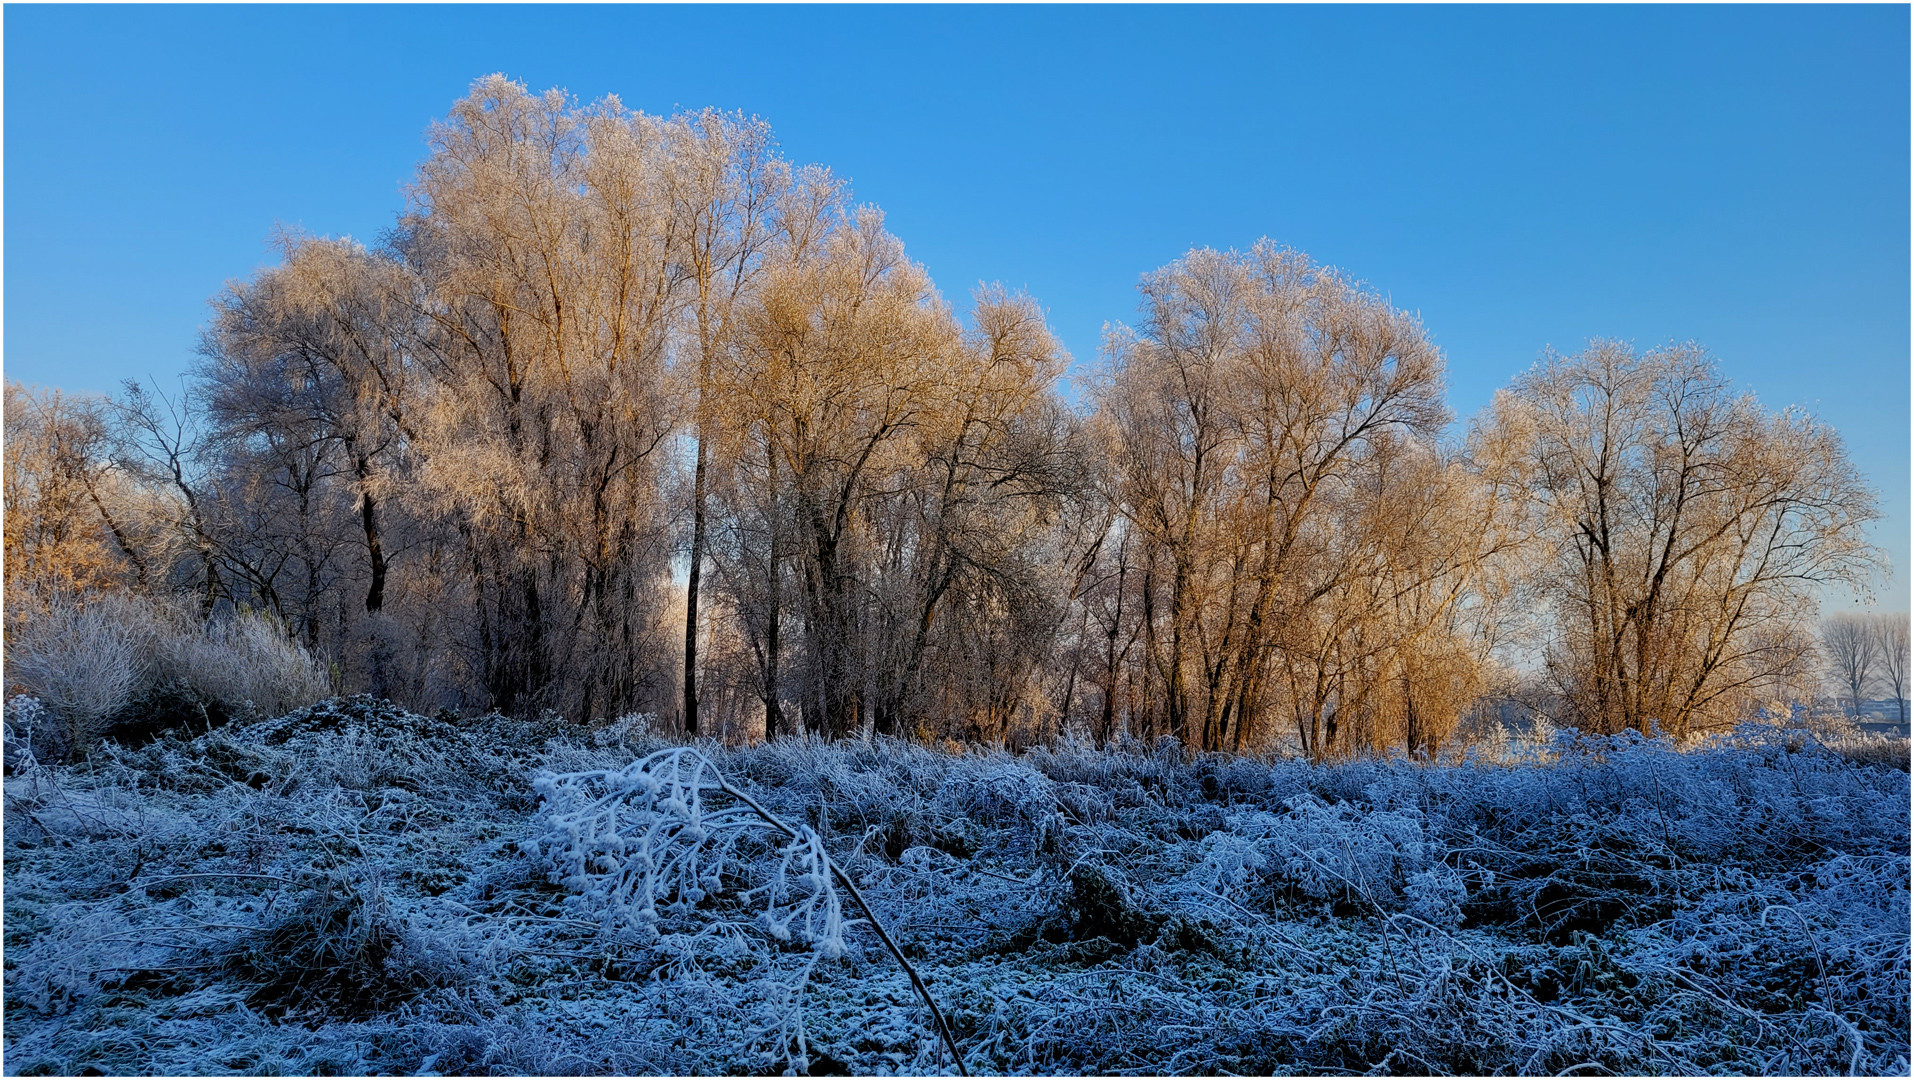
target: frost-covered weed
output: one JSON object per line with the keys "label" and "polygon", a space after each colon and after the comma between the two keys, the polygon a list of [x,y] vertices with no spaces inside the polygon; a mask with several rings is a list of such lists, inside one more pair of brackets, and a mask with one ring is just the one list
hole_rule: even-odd
{"label": "frost-covered weed", "polygon": [[1205,836],[1198,846],[1202,856],[1201,862],[1178,881],[1180,885],[1201,892],[1227,896],[1249,887],[1270,865],[1266,840],[1276,821],[1274,816],[1253,810],[1246,814],[1233,815],[1226,819],[1227,828]]}
{"label": "frost-covered weed", "polygon": [[1410,877],[1427,869],[1431,848],[1424,840],[1421,814],[1413,810],[1365,810],[1348,803],[1329,805],[1307,793],[1289,801],[1289,813],[1270,821],[1267,840],[1280,859],[1286,877],[1306,895],[1321,898],[1355,895],[1372,904],[1394,904]]}
{"label": "frost-covered weed", "polygon": [[[914,968],[869,910],[857,888],[832,859],[819,832],[807,824],[792,825],[723,780],[710,758],[695,748],[682,747],[657,751],[621,769],[538,775],[533,784],[545,802],[540,821],[544,835],[524,845],[529,855],[544,858],[551,880],[567,888],[584,914],[597,916],[611,935],[634,929],[639,942],[661,945],[682,961],[695,961],[697,933],[668,940],[660,932],[659,900],[670,901],[666,913],[684,917],[706,902],[722,899],[727,869],[740,870],[739,847],[767,830],[778,838],[769,879],[738,894],[740,901],[762,900],[761,924],[777,942],[803,941],[813,953],[773,1009],[779,1045],[796,1045],[787,1059],[800,1071],[810,1068],[810,1046],[802,1008],[803,994],[818,962],[837,960],[847,953],[842,887],[866,914],[864,919],[901,966],[929,1009],[960,1073],[964,1065],[943,1018]],[[723,939],[729,960],[750,952],[735,930]]]}
{"label": "frost-covered weed", "polygon": [[47,720],[38,725],[39,752],[59,758],[92,744],[128,702],[140,680],[143,663],[141,635],[122,615],[123,602],[114,597],[110,602],[81,605],[69,599],[56,600],[46,611],[11,628],[6,650],[7,677],[13,691],[31,695],[43,705]]}
{"label": "frost-covered weed", "polygon": [[205,701],[218,702],[231,716],[272,717],[318,701],[330,691],[330,681],[323,666],[301,646],[289,638],[283,627],[261,613],[246,613],[224,620],[176,629],[159,640],[154,663],[161,679],[180,684]]}
{"label": "frost-covered weed", "polygon": [[[249,611],[207,622],[185,604],[129,594],[107,594],[82,603],[63,597],[13,630],[6,648],[9,693],[37,698],[48,716],[33,729],[36,754],[51,761],[89,752],[104,734],[121,727],[169,726],[191,718],[208,727],[210,715],[255,719],[274,716],[316,702],[331,691],[325,668],[267,614]],[[161,723],[155,712],[180,712]]]}
{"label": "frost-covered weed", "polygon": [[[933,1073],[951,1069],[927,1009],[833,876],[843,871],[937,995],[972,1070],[1013,1073],[1904,1073],[1909,1065],[1908,774],[1774,728],[1686,754],[1652,740],[1534,739],[1495,762],[1302,764],[1193,757],[1174,745],[950,755],[898,742],[672,747],[637,721],[589,732],[551,721],[429,719],[362,698],[56,766],[10,751],[5,823],[6,1057],[9,1072],[714,1073],[772,1070]],[[746,804],[713,783],[729,784],[791,830],[744,827]]]}
{"label": "frost-covered weed", "polygon": [[[547,867],[551,881],[571,891],[570,908],[613,931],[628,930],[647,943],[658,939],[661,900],[670,914],[683,915],[724,891],[726,871],[739,874],[738,845],[773,825],[743,803],[711,807],[709,799],[725,790],[716,768],[705,755],[689,747],[660,750],[622,769],[539,775],[532,784],[545,801],[538,820],[543,833],[524,847]],[[743,897],[762,899],[761,923],[777,940],[790,941],[794,932],[827,960],[845,954],[842,904],[821,838],[809,825],[801,825],[777,850],[776,869],[765,884],[743,891]]]}

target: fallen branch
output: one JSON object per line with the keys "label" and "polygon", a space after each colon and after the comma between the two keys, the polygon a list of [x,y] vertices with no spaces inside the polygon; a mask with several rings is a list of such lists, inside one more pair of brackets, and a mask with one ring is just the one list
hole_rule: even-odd
{"label": "fallen branch", "polygon": [[[952,1055],[954,1063],[960,1075],[969,1075],[962,1055],[939,1008],[921,977],[872,911],[858,887],[835,861],[828,863],[836,879],[850,894],[879,938],[907,975],[915,991],[931,1012],[943,1041]],[[719,789],[747,805],[764,821],[795,839],[801,838],[798,831],[771,813],[749,796],[731,785],[719,775]]]}
{"label": "fallen branch", "polygon": [[[941,1011],[922,978],[869,905],[860,888],[824,848],[822,836],[807,826],[793,826],[728,781],[703,753],[688,747],[659,751],[624,768],[538,777],[534,786],[547,800],[548,837],[536,846],[552,861],[553,879],[579,891],[601,894],[610,919],[622,916],[648,932],[655,932],[658,900],[677,896],[680,911],[717,889],[722,865],[737,837],[736,827],[748,824],[771,828],[791,840],[774,881],[745,894],[766,893],[765,922],[774,936],[788,939],[792,922],[803,915],[803,931],[820,957],[840,956],[843,950],[838,898],[830,883],[849,895],[888,952],[904,970],[915,993],[931,1012],[938,1033],[960,1075],[969,1076],[964,1058]],[[712,790],[729,796],[739,805],[710,811],[701,797]],[[804,899],[780,906],[791,884],[787,872],[795,866]],[[635,819],[619,817],[628,800],[639,807]],[[700,865],[701,852],[712,865]],[[633,825],[630,837],[620,830]]]}

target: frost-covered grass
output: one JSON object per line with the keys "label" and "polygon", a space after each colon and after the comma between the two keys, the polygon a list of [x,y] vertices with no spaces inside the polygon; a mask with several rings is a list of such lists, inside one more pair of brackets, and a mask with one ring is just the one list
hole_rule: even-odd
{"label": "frost-covered grass", "polygon": [[676,748],[653,738],[502,719],[438,720],[355,699],[52,769],[16,760],[5,801],[5,1070],[16,1073],[937,1073],[955,1069],[907,972],[863,919],[852,885],[929,986],[972,1073],[1908,1073],[1909,777],[1780,733],[1686,754],[1637,740],[1540,747],[1518,761],[1440,765],[1190,759],[1173,747],[953,755],[899,743]]}

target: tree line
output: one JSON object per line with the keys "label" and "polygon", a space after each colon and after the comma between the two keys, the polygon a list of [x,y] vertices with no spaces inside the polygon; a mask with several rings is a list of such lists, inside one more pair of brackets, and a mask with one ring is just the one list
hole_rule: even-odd
{"label": "tree line", "polygon": [[1210,751],[1294,750],[1320,759],[1391,749],[1434,753],[1523,670],[1546,685],[1559,719],[1593,731],[1701,733],[1798,699],[1817,673],[1817,590],[1834,583],[1864,589],[1880,558],[1863,537],[1876,505],[1835,432],[1798,410],[1767,411],[1694,345],[1640,352],[1610,341],[1542,359],[1453,437],[1441,353],[1419,321],[1340,272],[1266,241],[1243,253],[1199,249],[1143,278],[1137,324],[1112,328],[1075,401],[1064,393],[1070,361],[1031,297],[987,286],[960,313],[836,177],[783,159],[764,123],[712,110],[653,118],[608,99],[586,106],[491,76],[435,125],[406,210],[379,245],[285,234],[279,264],[217,295],[196,365],[176,393],[131,384],[111,400],[6,387],[6,553],[9,656],[47,611],[109,594],[157,597],[204,620],[264,616],[328,670],[336,689],[377,693],[422,709],[549,711],[578,721],[649,712],[686,734],[1026,741],[1067,730],[1098,740],[1170,736]]}

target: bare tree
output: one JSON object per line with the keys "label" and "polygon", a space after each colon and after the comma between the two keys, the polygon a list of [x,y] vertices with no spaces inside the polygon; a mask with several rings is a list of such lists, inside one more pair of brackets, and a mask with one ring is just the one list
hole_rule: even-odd
{"label": "bare tree", "polygon": [[807,667],[802,698],[806,727],[840,737],[858,732],[866,715],[866,696],[860,692],[864,617],[858,586],[864,536],[858,525],[874,493],[873,480],[909,454],[908,439],[935,406],[940,363],[955,352],[958,332],[947,311],[934,300],[922,270],[903,258],[901,246],[884,231],[876,212],[865,211],[842,221],[823,237],[787,243],[748,317],[734,385],[752,384],[764,398],[762,430],[787,489],[805,609]]}
{"label": "bare tree", "polygon": [[[422,378],[411,349],[416,333],[416,284],[389,252],[369,251],[354,242],[281,235],[283,262],[215,298],[215,320],[204,335],[198,374],[223,471],[218,501],[236,520],[229,550],[255,552],[235,567],[235,576],[274,609],[284,611],[289,591],[297,611],[285,613],[315,648],[324,623],[333,662],[364,666],[368,689],[383,695],[423,694],[423,658],[415,654],[403,679],[397,653],[435,650],[454,625],[444,617],[441,584],[398,576],[406,559],[423,560],[452,537],[436,526],[417,490]],[[425,603],[391,603],[409,594]]]}
{"label": "bare tree", "polygon": [[351,242],[282,236],[283,263],[215,300],[216,317],[202,344],[209,416],[232,438],[267,438],[274,430],[307,427],[319,448],[336,457],[351,486],[367,560],[366,612],[375,613],[383,608],[391,559],[381,519],[382,504],[403,489],[414,440],[409,439],[417,388],[405,351],[408,286],[398,265]]}
{"label": "bare tree", "polygon": [[1036,554],[1060,505],[1083,487],[1074,420],[1057,402],[1052,387],[1066,361],[1032,302],[995,290],[981,292],[966,334],[871,211],[839,215],[828,178],[813,175],[793,190],[769,274],[740,319],[742,331],[709,390],[731,434],[711,441],[720,493],[718,563],[731,605],[745,621],[759,669],[768,732],[779,729],[786,575],[798,594],[795,686],[804,726],[838,737],[871,727],[878,732],[1001,731],[1006,715],[1028,713],[1066,587],[1047,578],[1057,560]]}
{"label": "bare tree", "polygon": [[114,406],[115,463],[150,493],[149,526],[170,539],[179,554],[172,561],[170,584],[198,594],[201,618],[209,617],[220,602],[230,598],[222,568],[225,556],[212,502],[212,485],[208,483],[209,442],[196,397],[187,385],[175,397],[127,379]]}
{"label": "bare tree", "polygon": [[1865,616],[1850,614],[1837,614],[1822,620],[1820,639],[1823,652],[1835,678],[1847,694],[1847,708],[1850,716],[1858,716],[1867,693],[1872,685],[1879,656],[1879,645],[1871,620]]}
{"label": "bare tree", "polygon": [[1142,660],[1153,688],[1144,726],[1212,749],[1242,749],[1277,737],[1264,718],[1277,697],[1289,703],[1304,750],[1322,756],[1338,740],[1328,729],[1351,684],[1347,663],[1368,662],[1382,645],[1375,605],[1394,598],[1393,588],[1357,602],[1360,589],[1377,586],[1381,515],[1373,513],[1389,463],[1410,443],[1428,448],[1447,417],[1442,401],[1442,360],[1416,320],[1328,268],[1264,241],[1247,254],[1198,251],[1145,279],[1143,329],[1116,333],[1109,346],[1111,365],[1098,397],[1116,461],[1115,499],[1135,531]]}
{"label": "bare tree", "polygon": [[580,110],[555,91],[538,97],[500,77],[481,81],[433,132],[433,153],[424,165],[398,247],[420,290],[419,364],[431,381],[420,428],[425,486],[457,519],[466,544],[489,695],[501,709],[557,708],[577,718],[643,708],[655,690],[665,523],[657,485],[677,406],[666,379],[667,344],[683,278],[664,173],[670,168],[663,121],[629,112],[612,99]]}
{"label": "bare tree", "polygon": [[1557,611],[1549,666],[1575,724],[1601,732],[1660,729],[1678,736],[1733,722],[1749,711],[1754,687],[1783,673],[1805,670],[1811,655],[1815,589],[1828,582],[1863,583],[1877,557],[1862,535],[1876,508],[1836,433],[1795,410],[1770,414],[1750,397],[1734,395],[1712,359],[1696,346],[1681,346],[1638,355],[1624,345],[1599,341],[1575,357],[1551,354],[1497,398],[1485,423],[1502,439],[1521,446],[1522,480],[1533,493],[1536,532],[1548,545],[1543,580]]}
{"label": "bare tree", "polygon": [[1874,642],[1881,680],[1894,696],[1900,720],[1904,726],[1908,719],[1907,681],[1909,657],[1909,618],[1907,613],[1878,614],[1872,618],[1870,628]]}
{"label": "bare tree", "polygon": [[714,360],[730,344],[740,303],[762,274],[765,250],[774,242],[793,177],[789,165],[775,156],[768,125],[708,110],[667,128],[668,152],[679,166],[667,176],[677,239],[684,253],[679,263],[686,275],[688,335],[695,359],[694,450],[691,541],[688,562],[684,648],[682,714],[687,735],[700,732],[697,688],[700,588],[706,557],[707,471],[713,420],[708,411]]}
{"label": "bare tree", "polygon": [[[1066,504],[1085,486],[1074,419],[1056,405],[1051,389],[1067,360],[1030,299],[990,288],[979,293],[965,340],[944,363],[938,399],[913,439],[914,457],[900,460],[884,487],[899,494],[882,499],[870,520],[876,538],[870,586],[886,600],[876,606],[872,720],[878,732],[904,734],[906,713],[961,717],[982,731],[1001,735],[1012,711],[1026,704],[1074,585],[1067,578],[1078,546],[1068,530],[1055,530]],[[953,660],[965,650],[982,650],[993,669],[994,702],[958,690],[948,671],[932,671],[937,656]]]}

